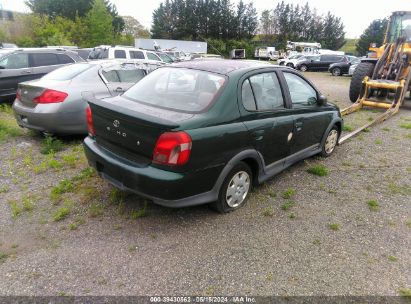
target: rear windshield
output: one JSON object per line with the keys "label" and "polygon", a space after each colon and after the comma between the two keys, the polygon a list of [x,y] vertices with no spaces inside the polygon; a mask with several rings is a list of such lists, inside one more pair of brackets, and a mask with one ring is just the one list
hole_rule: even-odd
{"label": "rear windshield", "polygon": [[208,107],[220,91],[226,80],[224,76],[219,75],[203,71],[179,68],[161,68],[154,71],[124,93],[124,96],[135,101],[154,106],[181,112],[194,113],[201,112]]}
{"label": "rear windshield", "polygon": [[70,80],[72,79],[81,73],[91,68],[91,65],[87,64],[72,64],[57,69],[43,76],[43,79],[50,80],[59,80],[63,81],[66,80]]}

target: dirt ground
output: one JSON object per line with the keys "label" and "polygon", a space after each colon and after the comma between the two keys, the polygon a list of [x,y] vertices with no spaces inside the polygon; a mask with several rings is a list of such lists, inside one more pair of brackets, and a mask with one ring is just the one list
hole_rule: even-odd
{"label": "dirt ground", "polygon": [[[87,168],[81,145],[81,138],[62,138],[62,148],[56,143],[45,143],[44,139],[30,132],[18,129],[8,109],[4,107],[0,113],[0,295],[281,295],[397,295],[411,292],[411,103],[409,99],[399,114],[338,147],[333,155],[326,159],[315,157],[293,166],[254,190],[247,205],[235,212],[225,215],[216,214],[206,206],[180,209],[169,209],[155,205],[136,196],[117,191]],[[305,73],[331,101],[342,107],[349,105],[348,94],[350,77],[333,77],[326,73]],[[346,119],[346,129],[353,128],[377,115],[377,111],[367,110]],[[308,173],[306,169],[323,164],[329,175],[319,176]],[[50,147],[59,152],[45,154]]]}

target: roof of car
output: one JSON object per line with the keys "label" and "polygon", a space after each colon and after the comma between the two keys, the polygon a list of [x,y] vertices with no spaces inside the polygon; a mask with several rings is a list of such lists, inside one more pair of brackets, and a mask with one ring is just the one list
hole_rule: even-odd
{"label": "roof of car", "polygon": [[264,62],[253,60],[237,60],[215,59],[198,59],[200,60],[185,61],[177,63],[174,63],[168,66],[194,69],[201,70],[209,72],[221,74],[225,74],[225,75],[237,70],[246,69],[257,67],[264,67],[262,66],[270,67],[274,67],[274,65]]}

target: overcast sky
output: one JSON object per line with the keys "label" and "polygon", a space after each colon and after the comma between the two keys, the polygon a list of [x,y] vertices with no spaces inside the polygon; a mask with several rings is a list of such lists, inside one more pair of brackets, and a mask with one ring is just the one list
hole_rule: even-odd
{"label": "overcast sky", "polygon": [[[341,17],[344,24],[347,38],[358,38],[372,20],[390,15],[392,11],[401,10],[411,10],[410,0],[390,0],[386,1],[366,0],[309,0],[310,7],[317,9],[320,14],[324,14],[330,11],[335,15]],[[130,15],[134,17],[148,29],[151,27],[152,15],[153,10],[158,7],[162,0],[111,0],[117,7],[120,15]],[[28,12],[29,10],[25,5],[23,0],[0,0],[4,9],[13,10],[23,12]],[[270,0],[252,0],[259,13],[265,9],[271,9],[280,1]],[[304,5],[308,0],[285,0],[286,3],[290,3]],[[237,2],[237,0],[232,0],[232,2]],[[244,2],[251,2],[246,0]]]}

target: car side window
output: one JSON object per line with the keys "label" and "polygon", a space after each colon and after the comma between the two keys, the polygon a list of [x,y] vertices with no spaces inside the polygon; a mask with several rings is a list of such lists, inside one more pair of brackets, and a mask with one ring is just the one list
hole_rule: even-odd
{"label": "car side window", "polygon": [[252,89],[250,83],[248,79],[247,79],[243,82],[242,89],[242,101],[244,106],[246,110],[252,111],[256,111],[257,110],[255,101]]}
{"label": "car side window", "polygon": [[254,97],[256,102],[257,110],[261,111],[268,110],[272,110],[282,108],[284,108],[284,102],[282,94],[280,85],[276,74],[271,72],[272,73],[263,73],[255,75],[250,77],[249,80]]}
{"label": "car side window", "polygon": [[114,70],[104,71],[103,69],[102,74],[107,81],[107,82],[111,83],[112,82],[120,82],[120,79],[116,71]]}
{"label": "car side window", "polygon": [[126,70],[128,69],[124,70],[117,70],[120,82],[131,83],[136,83],[142,79],[145,75],[145,71],[141,69],[134,69]]}
{"label": "car side window", "polygon": [[144,56],[143,52],[139,51],[130,51],[130,57],[133,59],[145,59]]}
{"label": "car side window", "polygon": [[31,55],[30,53],[31,59],[31,64],[30,62],[31,67],[36,67],[47,66],[56,65],[60,64],[58,60],[57,55],[52,53],[32,53]]}
{"label": "car side window", "polygon": [[317,101],[317,93],[311,85],[306,81],[300,77],[295,74],[291,73],[284,72],[284,76],[286,80],[289,90],[293,107],[307,106],[311,106],[316,105]]}
{"label": "car side window", "polygon": [[126,54],[125,50],[115,50],[114,53],[114,57],[117,58],[124,59],[126,58]]}
{"label": "car side window", "polygon": [[13,54],[8,56],[0,61],[0,66],[4,67],[6,69],[17,69],[28,68],[29,64],[28,61],[28,57],[27,53],[20,53],[18,54]]}
{"label": "car side window", "polygon": [[159,57],[152,53],[148,52],[147,53],[147,58],[150,60],[162,61],[161,60]]}
{"label": "car side window", "polygon": [[65,64],[74,63],[74,60],[68,56],[63,54],[57,54],[58,59],[60,63],[61,64]]}

